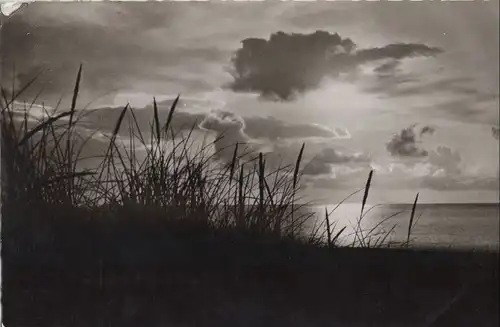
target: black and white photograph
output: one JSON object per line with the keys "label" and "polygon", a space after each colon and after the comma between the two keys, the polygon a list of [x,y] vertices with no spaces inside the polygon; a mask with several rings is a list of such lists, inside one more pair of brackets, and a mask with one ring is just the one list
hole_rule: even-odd
{"label": "black and white photograph", "polygon": [[468,327],[496,327],[499,323],[499,45],[499,1],[212,1],[78,1],[2,2],[0,15],[1,245],[1,320],[4,327]]}

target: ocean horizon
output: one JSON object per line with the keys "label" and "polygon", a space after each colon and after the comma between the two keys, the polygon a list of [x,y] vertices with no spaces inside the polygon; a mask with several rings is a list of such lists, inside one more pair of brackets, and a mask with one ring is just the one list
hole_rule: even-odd
{"label": "ocean horizon", "polygon": [[[414,222],[410,238],[412,246],[417,247],[469,249],[494,250],[499,250],[499,220],[500,208],[499,203],[422,203],[417,205],[415,212]],[[386,239],[395,242],[406,242],[411,212],[413,203],[397,203],[393,204],[366,205],[363,211],[363,218],[360,225],[364,231],[370,231],[373,227],[378,226],[372,233],[374,240],[379,235],[390,232],[390,236]],[[357,227],[359,218],[361,214],[361,203],[343,203],[337,207],[337,204],[308,206],[307,211],[311,211],[316,215],[307,226],[312,229],[314,224],[320,233],[325,234],[325,208],[328,209],[333,236],[342,228],[347,227],[339,240],[345,244],[354,241],[354,231]]]}

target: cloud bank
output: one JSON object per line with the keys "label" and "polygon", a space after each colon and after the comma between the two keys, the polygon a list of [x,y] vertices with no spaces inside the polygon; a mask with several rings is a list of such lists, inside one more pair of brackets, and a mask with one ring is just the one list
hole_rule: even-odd
{"label": "cloud bank", "polygon": [[[283,144],[293,142],[300,144],[309,140],[313,142],[319,141],[324,143],[337,139],[345,139],[348,133],[339,128],[333,130],[317,124],[298,123],[300,124],[289,123],[271,116],[241,116],[228,110],[211,110],[207,109],[203,112],[192,112],[187,109],[179,108],[175,111],[171,124],[174,134],[186,132],[191,130],[202,133],[210,132],[216,141],[214,145],[219,159],[224,160],[231,160],[235,144],[239,143],[243,151],[251,153],[259,151],[285,153],[290,146]],[[109,133],[114,127],[123,107],[103,107],[86,112],[80,122],[85,128],[96,129],[104,133]],[[150,124],[153,118],[153,108],[150,103],[142,108],[135,108],[133,116],[130,110],[126,113],[123,126],[127,126],[128,122],[137,121],[132,124],[140,129],[145,139],[149,141],[150,133]],[[157,102],[160,123],[166,121],[172,102],[169,98],[168,100]],[[124,136],[128,136],[128,129],[124,127],[120,132]],[[189,106],[189,100],[184,100],[185,103]]]}
{"label": "cloud bank", "polygon": [[306,175],[316,175],[331,174],[333,166],[338,165],[365,164],[369,164],[371,158],[367,155],[362,153],[357,153],[351,154],[342,152],[333,148],[325,148],[312,159],[305,167],[303,173]]}

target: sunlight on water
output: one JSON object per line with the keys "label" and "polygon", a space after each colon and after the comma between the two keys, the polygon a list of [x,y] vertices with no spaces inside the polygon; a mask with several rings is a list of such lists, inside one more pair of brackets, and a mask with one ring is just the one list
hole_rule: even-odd
{"label": "sunlight on water", "polygon": [[[456,248],[464,247],[471,248],[499,249],[499,207],[495,204],[422,204],[417,207],[415,214],[415,223],[410,236],[411,244],[415,246],[447,247]],[[389,234],[385,241],[399,243],[406,242],[411,212],[411,204],[384,205],[374,206],[368,204],[365,208],[363,218],[358,226],[359,218],[361,214],[361,203],[347,203],[341,205],[333,212],[336,205],[328,205],[332,233],[332,237],[345,226],[346,228],[339,240],[341,244],[352,244],[356,239],[356,230],[361,231],[358,235],[372,239],[371,244],[383,235]],[[315,225],[319,233],[326,239],[325,207],[311,207],[310,209],[317,213],[317,219],[308,225],[308,230],[312,230]]]}
{"label": "sunlight on water", "polygon": [[312,210],[317,213],[316,227],[321,235],[326,238],[326,230],[325,207],[328,211],[332,237],[334,237],[345,227],[338,240],[339,244],[350,245],[354,243],[359,244],[360,239],[365,239],[369,237],[373,238],[372,242],[377,239],[382,240],[389,230],[384,224],[380,224],[380,219],[373,218],[379,216],[379,207],[367,204],[364,209],[362,215],[361,210],[361,203],[344,203],[339,206],[335,205],[329,205],[321,207],[313,207]]}

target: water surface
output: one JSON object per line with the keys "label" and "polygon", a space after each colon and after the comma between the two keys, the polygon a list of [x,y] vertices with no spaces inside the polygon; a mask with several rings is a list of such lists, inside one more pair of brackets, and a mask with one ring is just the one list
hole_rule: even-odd
{"label": "water surface", "polygon": [[[419,246],[488,249],[499,249],[499,204],[421,204],[417,206],[415,217],[415,224],[411,234],[412,245]],[[364,217],[360,224],[365,236],[373,227],[380,225],[372,232],[373,240],[377,239],[376,234],[391,232],[390,240],[398,242],[406,240],[412,204],[387,204],[376,206],[365,206]],[[361,212],[361,204],[355,203],[347,203],[339,206],[331,215],[332,225],[336,226],[333,230],[333,235],[343,227],[347,226],[341,241],[349,243],[355,239],[354,231],[358,226],[358,222]],[[325,231],[324,225],[325,207],[311,207],[310,209],[317,213],[316,221],[321,231]],[[334,210],[335,205],[327,205],[328,211]]]}

